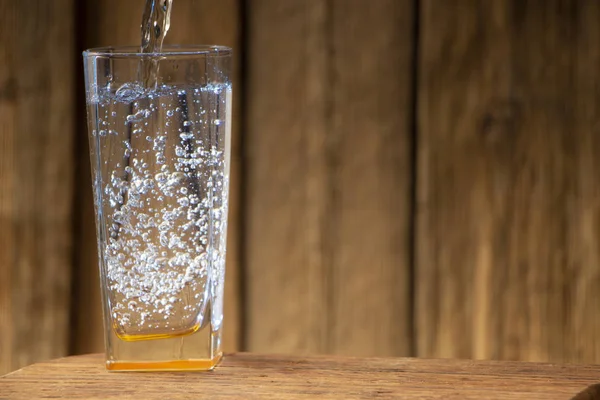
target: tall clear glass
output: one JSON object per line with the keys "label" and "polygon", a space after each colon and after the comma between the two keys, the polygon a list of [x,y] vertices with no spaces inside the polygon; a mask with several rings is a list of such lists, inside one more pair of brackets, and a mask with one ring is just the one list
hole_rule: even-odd
{"label": "tall clear glass", "polygon": [[[231,49],[217,46],[167,47],[161,53],[145,54],[134,48],[106,48],[87,50],[84,54],[89,133],[105,332],[107,370],[210,370],[220,361],[228,204],[232,89],[230,79]],[[150,70],[152,76],[143,75]]]}

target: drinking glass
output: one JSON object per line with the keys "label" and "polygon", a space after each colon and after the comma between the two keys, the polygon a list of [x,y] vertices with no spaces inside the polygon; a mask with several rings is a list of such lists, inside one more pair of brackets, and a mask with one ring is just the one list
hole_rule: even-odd
{"label": "drinking glass", "polygon": [[159,53],[140,53],[138,48],[101,48],[84,51],[87,109],[106,347],[106,365],[108,370],[210,370],[221,360],[221,333],[222,327],[230,153],[232,89],[230,79],[231,49],[219,46],[196,46],[192,47],[166,47]]}

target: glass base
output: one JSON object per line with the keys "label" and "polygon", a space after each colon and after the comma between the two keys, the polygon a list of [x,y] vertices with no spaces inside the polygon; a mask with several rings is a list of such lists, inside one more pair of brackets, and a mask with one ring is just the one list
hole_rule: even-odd
{"label": "glass base", "polygon": [[218,354],[214,359],[182,360],[160,361],[149,362],[133,361],[106,361],[106,369],[110,371],[208,371],[214,369],[215,366],[218,365],[222,358],[222,354]]}
{"label": "glass base", "polygon": [[190,334],[157,339],[135,340],[124,340],[119,338],[111,328],[107,340],[106,370],[111,371],[191,371],[212,370],[220,361],[222,357],[221,344],[221,328],[215,329],[209,324]]}

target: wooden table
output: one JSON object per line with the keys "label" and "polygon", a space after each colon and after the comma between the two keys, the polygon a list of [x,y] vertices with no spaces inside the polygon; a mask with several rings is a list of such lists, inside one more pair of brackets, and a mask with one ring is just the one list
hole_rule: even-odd
{"label": "wooden table", "polygon": [[76,356],[30,366],[0,378],[0,399],[78,398],[93,399],[230,399],[293,399],[304,398],[327,399],[382,398],[436,399],[600,399],[600,392],[589,386],[600,382],[600,366],[553,365],[532,363],[444,360],[320,357],[303,358],[249,354],[232,354],[213,372],[166,373],[105,372],[102,355]]}

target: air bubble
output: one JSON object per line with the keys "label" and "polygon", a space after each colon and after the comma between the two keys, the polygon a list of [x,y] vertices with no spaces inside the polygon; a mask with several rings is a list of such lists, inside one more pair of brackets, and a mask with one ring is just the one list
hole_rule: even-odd
{"label": "air bubble", "polygon": [[113,215],[113,219],[115,222],[122,223],[124,219],[124,215],[123,212],[119,211],[115,211]]}
{"label": "air bubble", "polygon": [[130,301],[128,304],[128,309],[132,311],[135,311],[137,309],[138,305],[136,301]]}
{"label": "air bubble", "polygon": [[[168,261],[168,260],[163,254],[163,257],[156,259],[156,262],[157,266],[161,266],[161,267],[166,265]],[[165,253],[166,255],[166,252],[162,252]]]}
{"label": "air bubble", "polygon": [[115,95],[115,99],[121,102],[130,103],[142,96],[144,93],[144,89],[139,84],[135,83],[125,83],[116,91]]}
{"label": "air bubble", "polygon": [[159,236],[161,237],[157,240],[159,241],[161,246],[168,246],[169,244],[169,240],[165,234]]}
{"label": "air bubble", "polygon": [[139,110],[137,113],[130,115],[129,114],[126,118],[126,122],[129,123],[134,123],[142,121],[144,119],[148,118],[151,114],[150,110],[146,109],[141,109],[143,110]]}
{"label": "air bubble", "polygon": [[160,183],[162,183],[166,182],[167,178],[165,174],[163,173],[159,173],[155,175],[155,180]]}
{"label": "air bubble", "polygon": [[174,172],[171,176],[168,182],[169,185],[172,186],[176,184],[181,183],[185,178],[185,174],[182,172]]}

